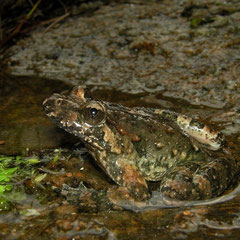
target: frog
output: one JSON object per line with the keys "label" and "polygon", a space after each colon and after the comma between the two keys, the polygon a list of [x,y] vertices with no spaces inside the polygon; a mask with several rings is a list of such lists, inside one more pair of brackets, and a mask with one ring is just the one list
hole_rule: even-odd
{"label": "frog", "polygon": [[[224,151],[226,142],[222,133],[191,117],[166,109],[135,107],[130,108],[122,105],[92,98],[89,89],[84,86],[75,86],[70,91],[60,94],[56,92],[43,102],[43,109],[46,115],[59,127],[79,138],[100,167],[116,184],[118,195],[125,195],[137,202],[147,202],[151,197],[151,191],[149,184],[153,182],[157,185],[157,190],[166,202],[193,201],[211,199],[221,195],[228,187],[237,172],[238,164],[236,160],[225,156]],[[109,195],[111,199],[112,190],[110,190]]]}

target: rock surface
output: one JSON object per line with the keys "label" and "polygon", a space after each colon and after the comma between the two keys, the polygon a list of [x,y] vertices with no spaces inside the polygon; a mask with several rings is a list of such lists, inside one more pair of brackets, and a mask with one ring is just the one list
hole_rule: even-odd
{"label": "rock surface", "polygon": [[239,36],[240,16],[240,2],[235,0],[227,1],[166,1],[124,1],[125,3],[113,3],[107,6],[103,6],[89,16],[73,17],[49,29],[43,28],[35,30],[28,38],[21,40],[6,53],[8,65],[8,69],[13,75],[38,76],[50,79],[57,79],[73,84],[84,84],[98,86],[105,86],[132,93],[149,92],[161,92],[164,96],[183,99],[194,105],[203,105],[215,108],[228,107],[239,103],[240,67],[240,40]]}

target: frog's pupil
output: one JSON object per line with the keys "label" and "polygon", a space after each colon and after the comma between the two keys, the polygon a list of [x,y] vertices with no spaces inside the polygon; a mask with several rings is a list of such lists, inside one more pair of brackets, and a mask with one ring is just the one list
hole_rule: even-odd
{"label": "frog's pupil", "polygon": [[98,111],[96,108],[91,108],[90,111],[91,117],[95,117],[97,115]]}

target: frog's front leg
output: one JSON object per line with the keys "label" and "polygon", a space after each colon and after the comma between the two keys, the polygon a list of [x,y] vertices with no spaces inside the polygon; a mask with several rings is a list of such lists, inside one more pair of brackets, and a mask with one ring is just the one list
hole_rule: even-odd
{"label": "frog's front leg", "polygon": [[192,118],[182,114],[167,110],[157,109],[153,112],[160,116],[164,119],[171,122],[175,123],[183,132],[183,133],[187,135],[208,147],[209,149],[213,150],[217,150],[223,146],[224,140],[223,134],[210,128],[209,126]]}
{"label": "frog's front leg", "polygon": [[119,185],[125,187],[129,192],[129,194],[137,200],[143,201],[149,198],[149,193],[148,186],[145,180],[142,176],[136,165],[135,166],[134,162],[129,161],[129,159],[123,157],[113,161],[108,161],[107,166],[103,168],[107,173],[113,180],[115,182]]}
{"label": "frog's front leg", "polygon": [[185,200],[189,201],[194,200],[200,200],[212,198],[218,196],[225,191],[233,177],[236,173],[237,165],[236,161],[234,159],[230,159],[221,158],[208,162],[195,162],[183,163],[171,168],[165,175],[161,183],[160,190],[164,196],[164,197],[176,200]]}

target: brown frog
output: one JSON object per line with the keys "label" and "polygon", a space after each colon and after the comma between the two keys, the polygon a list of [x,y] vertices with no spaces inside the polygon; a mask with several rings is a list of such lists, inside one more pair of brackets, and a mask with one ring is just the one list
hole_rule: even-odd
{"label": "brown frog", "polygon": [[159,183],[158,190],[165,199],[185,201],[208,199],[218,196],[225,191],[237,170],[237,162],[233,159],[215,156],[216,149],[222,151],[224,143],[222,134],[212,130],[204,124],[184,115],[167,110],[140,108],[128,108],[121,105],[102,101],[97,101],[91,98],[86,88],[81,86],[76,86],[67,94],[54,94],[43,102],[44,112],[60,127],[72,134],[79,137],[98,164],[110,177],[122,189],[137,201],[146,201],[150,196],[148,183],[153,181]]}

